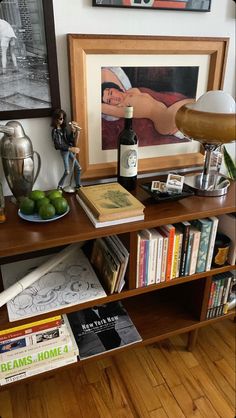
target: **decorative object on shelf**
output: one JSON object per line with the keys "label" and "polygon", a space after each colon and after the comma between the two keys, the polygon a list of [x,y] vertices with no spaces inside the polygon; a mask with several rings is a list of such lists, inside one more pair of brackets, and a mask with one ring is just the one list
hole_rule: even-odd
{"label": "decorative object on shelf", "polygon": [[218,196],[226,194],[230,183],[226,178],[222,180],[222,175],[216,172],[211,173],[211,163],[213,152],[219,148],[223,144],[231,142],[235,140],[236,121],[235,106],[235,101],[229,94],[221,90],[213,90],[207,92],[199,98],[195,104],[187,104],[178,110],[176,116],[176,123],[180,131],[189,138],[193,138],[198,141],[204,146],[205,152],[204,168],[202,174],[195,176],[186,177],[186,183],[191,186],[195,190],[197,194],[207,196]]}
{"label": "decorative object on shelf", "polygon": [[1,100],[0,109],[0,120],[18,119],[36,117],[43,117],[51,115],[52,109],[60,106],[59,80],[58,75],[53,8],[53,0],[36,0],[29,2],[3,0],[1,3],[0,14],[0,44],[3,38],[2,48],[10,42],[2,28],[1,22],[4,22],[14,28],[14,37],[11,42],[10,49],[14,48],[15,52],[12,56],[12,60],[0,76],[0,96]]}
{"label": "decorative object on shelf", "polygon": [[231,239],[227,236],[226,235],[221,233],[217,233],[215,243],[212,263],[214,267],[217,267],[225,265],[227,260],[230,247],[231,243]]}
{"label": "decorative object on shelf", "polygon": [[[80,187],[80,181],[81,167],[76,156],[79,154],[80,150],[77,145],[79,138],[81,129],[77,123],[73,121],[69,123],[71,127],[71,132],[69,133],[66,126],[66,114],[64,110],[60,109],[56,109],[53,114],[52,119],[52,138],[54,145],[55,149],[60,151],[64,166],[64,172],[58,184],[58,189],[62,189],[66,192],[70,193],[74,193],[76,189]],[[71,175],[69,185],[63,187],[66,178],[71,170]],[[74,174],[76,186],[72,188],[72,182],[73,176]],[[72,166],[70,170],[70,160],[72,160]]]}
{"label": "decorative object on shelf", "polygon": [[185,11],[192,11],[209,12],[211,5],[211,0],[171,0],[173,1],[165,0],[107,0],[93,0],[93,6],[114,7],[125,8],[123,7],[134,8],[147,9],[151,10],[156,9],[172,10]]}
{"label": "decorative object on shelf", "polygon": [[222,150],[224,162],[227,170],[227,175],[230,179],[235,180],[236,180],[236,165],[235,163],[229,154],[224,144],[221,148],[224,150]]}
{"label": "decorative object on shelf", "polygon": [[[37,178],[41,167],[41,159],[39,153],[33,150],[31,139],[26,135],[22,126],[19,121],[8,121],[5,126],[0,125],[0,132],[5,134],[0,141],[0,155],[2,159],[3,168],[8,185],[12,192],[14,197],[18,200],[23,196],[29,195]],[[38,157],[38,165],[36,173],[34,176],[34,154]]]}
{"label": "decorative object on shelf", "polygon": [[[114,177],[117,173],[117,147],[115,143],[108,147],[111,135],[107,135],[101,127],[106,127],[110,133],[119,125],[123,123],[121,116],[116,120],[107,120],[103,115],[103,106],[107,103],[102,103],[101,84],[104,74],[104,69],[118,77],[116,73],[132,70],[134,82],[130,92],[134,90],[138,93],[142,87],[137,87],[135,73],[139,72],[145,80],[144,88],[148,88],[147,74],[159,73],[159,77],[151,78],[156,90],[157,83],[164,83],[172,81],[172,87],[178,80],[178,85],[172,95],[171,87],[169,93],[169,103],[166,102],[166,95],[162,85],[158,84],[160,93],[159,104],[164,110],[173,106],[173,100],[179,105],[186,93],[180,94],[179,90],[183,91],[182,87],[189,89],[194,87],[194,91],[189,91],[188,99],[193,101],[196,95],[200,95],[213,88],[221,88],[223,81],[228,39],[224,38],[165,37],[147,36],[68,34],[68,40],[72,104],[72,116],[74,120],[79,120],[83,128],[80,137],[81,150],[80,155],[80,162],[83,169],[83,179],[90,179]],[[180,134],[177,138],[177,129],[174,122],[175,131],[167,131],[168,135],[158,133],[153,127],[153,121],[144,117],[142,112],[142,117],[134,117],[134,128],[139,138],[139,173],[143,173],[203,165],[203,156],[200,150],[200,144],[196,141],[191,141]],[[144,145],[142,145],[143,138],[146,134],[147,124],[152,131],[151,142],[149,135]],[[186,83],[185,72],[192,74],[190,83]],[[136,124],[146,125],[140,134]],[[131,88],[125,83],[122,96]],[[171,75],[170,80],[163,72]],[[154,88],[149,86],[149,92]],[[146,71],[141,71],[142,66]],[[118,134],[116,129],[116,140]]]}
{"label": "decorative object on shelf", "polygon": [[152,183],[154,182],[149,182],[147,183],[141,184],[140,187],[144,189],[151,197],[155,202],[161,202],[170,200],[171,201],[179,200],[184,198],[187,197],[194,195],[194,193],[191,188],[187,185],[183,183],[183,188],[181,193],[177,192],[169,191],[165,188],[165,183],[163,182],[158,182],[161,183],[160,186],[163,190],[156,189],[152,189]]}

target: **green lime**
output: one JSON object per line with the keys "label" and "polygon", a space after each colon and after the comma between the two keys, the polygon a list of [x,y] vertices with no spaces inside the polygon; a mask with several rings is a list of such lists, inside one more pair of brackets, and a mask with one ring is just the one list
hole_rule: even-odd
{"label": "green lime", "polygon": [[60,215],[66,212],[67,211],[69,206],[67,200],[65,198],[61,197],[57,197],[57,198],[51,201],[52,204],[55,208],[57,214]]}
{"label": "green lime", "polygon": [[35,190],[31,191],[28,197],[33,200],[36,201],[45,197],[45,192],[40,190]]}
{"label": "green lime", "polygon": [[62,191],[60,190],[53,190],[49,192],[47,196],[51,201],[57,198],[61,198],[62,196]]}
{"label": "green lime", "polygon": [[39,211],[39,210],[42,205],[49,204],[50,202],[50,201],[47,197],[43,197],[43,198],[38,200],[34,203],[36,203],[36,210]]}
{"label": "green lime", "polygon": [[35,202],[31,199],[27,197],[26,197],[21,201],[20,206],[20,211],[24,214],[28,215],[32,215],[34,213],[35,209]]}
{"label": "green lime", "polygon": [[43,219],[45,220],[50,219],[54,217],[56,211],[55,210],[54,206],[52,204],[48,203],[49,204],[42,205],[39,209],[39,216]]}

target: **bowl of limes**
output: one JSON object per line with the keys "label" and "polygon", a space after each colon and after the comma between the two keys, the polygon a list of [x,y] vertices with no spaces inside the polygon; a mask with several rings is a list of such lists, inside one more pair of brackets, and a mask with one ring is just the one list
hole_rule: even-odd
{"label": "bowl of limes", "polygon": [[67,201],[63,196],[61,190],[56,189],[48,192],[45,192],[41,190],[34,190],[30,192],[30,194],[22,199],[19,206],[18,214],[22,219],[27,220],[33,222],[46,222],[56,220],[66,215],[69,211],[69,205]]}

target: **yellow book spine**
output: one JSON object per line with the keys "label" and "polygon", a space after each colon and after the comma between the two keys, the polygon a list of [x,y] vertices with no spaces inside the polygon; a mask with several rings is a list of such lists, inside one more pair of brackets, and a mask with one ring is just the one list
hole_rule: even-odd
{"label": "yellow book spine", "polygon": [[45,324],[59,320],[61,320],[61,315],[57,315],[59,316],[56,316],[48,318],[42,320],[24,324],[19,326],[7,329],[1,330],[0,332],[0,336],[18,331],[24,330],[30,328],[44,324]]}

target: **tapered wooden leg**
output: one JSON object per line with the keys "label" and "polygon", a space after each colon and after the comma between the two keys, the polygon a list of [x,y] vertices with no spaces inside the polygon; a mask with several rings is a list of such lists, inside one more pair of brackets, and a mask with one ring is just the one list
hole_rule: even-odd
{"label": "tapered wooden leg", "polygon": [[198,329],[196,329],[188,333],[188,339],[187,350],[192,352],[195,347],[197,339],[198,333]]}

